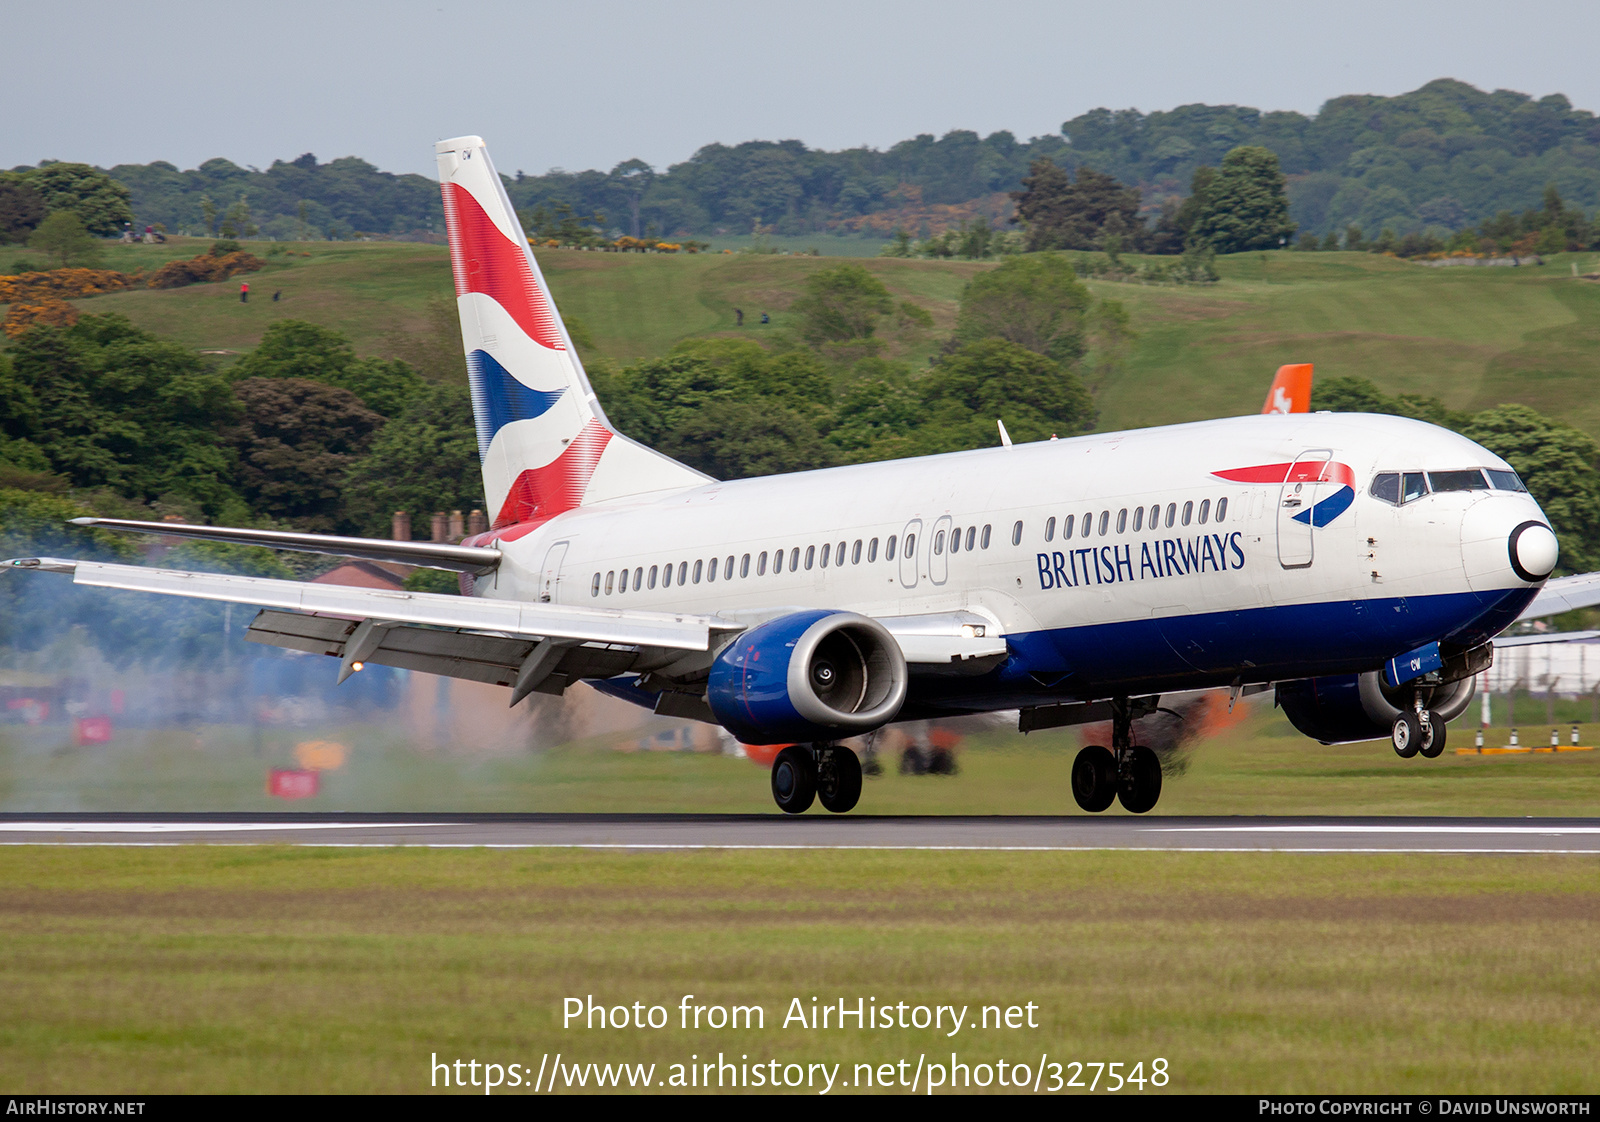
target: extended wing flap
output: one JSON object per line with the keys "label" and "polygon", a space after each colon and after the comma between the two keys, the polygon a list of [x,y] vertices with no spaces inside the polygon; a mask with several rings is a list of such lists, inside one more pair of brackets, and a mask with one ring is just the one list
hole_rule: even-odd
{"label": "extended wing flap", "polygon": [[686,614],[630,611],[375,589],[46,558],[5,561],[6,567],[71,573],[76,584],[157,593],[306,612],[590,642],[701,651],[708,649],[713,621],[706,617]]}

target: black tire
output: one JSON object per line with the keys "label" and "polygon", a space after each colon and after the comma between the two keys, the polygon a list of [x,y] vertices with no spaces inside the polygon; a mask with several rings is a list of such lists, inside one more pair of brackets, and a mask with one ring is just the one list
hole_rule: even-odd
{"label": "black tire", "polygon": [[1392,726],[1391,737],[1392,746],[1399,757],[1407,759],[1414,757],[1420,748],[1423,736],[1421,724],[1414,709],[1401,712],[1396,718]]}
{"label": "black tire", "polygon": [[824,808],[833,813],[846,813],[857,805],[862,789],[862,769],[859,759],[850,748],[839,746],[827,750],[819,772],[817,784],[817,796]]}
{"label": "black tire", "polygon": [[1071,774],[1071,785],[1075,801],[1085,812],[1096,813],[1106,810],[1116,798],[1117,783],[1115,759],[1105,747],[1090,745],[1083,748],[1075,759]]}
{"label": "black tire", "polygon": [[816,769],[810,750],[802,745],[791,745],[780,752],[774,761],[771,776],[772,793],[779,808],[789,814],[804,813],[811,805],[816,793]]}
{"label": "black tire", "polygon": [[1422,740],[1419,746],[1419,754],[1425,758],[1438,758],[1444,750],[1446,739],[1446,723],[1430,714],[1430,718],[1426,725]]}
{"label": "black tire", "polygon": [[1153,809],[1159,799],[1162,786],[1162,773],[1159,759],[1151,749],[1139,746],[1129,749],[1129,757],[1125,760],[1117,795],[1124,809],[1134,814],[1143,814]]}

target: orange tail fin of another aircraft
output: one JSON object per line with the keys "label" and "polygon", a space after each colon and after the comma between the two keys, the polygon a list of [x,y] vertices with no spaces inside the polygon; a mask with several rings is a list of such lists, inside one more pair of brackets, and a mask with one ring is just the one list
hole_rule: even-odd
{"label": "orange tail fin of another aircraft", "polygon": [[1272,383],[1261,412],[1267,414],[1305,413],[1310,411],[1311,390],[1313,373],[1313,364],[1290,364],[1280,366]]}

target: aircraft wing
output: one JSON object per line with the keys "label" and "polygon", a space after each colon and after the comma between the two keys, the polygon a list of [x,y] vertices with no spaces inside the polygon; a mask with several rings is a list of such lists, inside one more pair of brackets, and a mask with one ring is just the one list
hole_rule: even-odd
{"label": "aircraft wing", "polygon": [[1499,636],[1493,640],[1493,646],[1497,649],[1526,646],[1592,640],[1600,637],[1600,631],[1590,630],[1586,631],[1533,633]]}
{"label": "aircraft wing", "polygon": [[500,550],[441,543],[369,539],[316,534],[89,517],[70,519],[74,525],[125,532],[157,534],[165,536],[401,563],[415,566],[478,574],[490,572],[497,568],[501,559]]}
{"label": "aircraft wing", "polygon": [[1545,617],[1600,604],[1600,572],[1558,578],[1548,581],[1523,613],[1518,617],[1518,621]]}
{"label": "aircraft wing", "polygon": [[303,613],[316,613],[397,623],[474,629],[543,638],[697,651],[708,650],[712,628],[722,626],[710,617],[689,614],[623,610],[376,589],[50,558],[18,558],[2,563],[7,568],[71,574],[76,584],[165,594],[259,606]]}

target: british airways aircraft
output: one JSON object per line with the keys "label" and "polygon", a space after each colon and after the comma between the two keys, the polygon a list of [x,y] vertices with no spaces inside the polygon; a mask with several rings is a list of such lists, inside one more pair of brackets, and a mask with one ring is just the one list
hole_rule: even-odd
{"label": "british airways aircraft", "polygon": [[410,563],[458,572],[463,596],[396,592],[44,558],[13,559],[10,567],[71,573],[76,583],[261,605],[248,639],[338,658],[340,682],[369,662],[508,686],[512,706],[533,692],[559,694],[578,681],[660,713],[717,723],[748,744],[781,744],[770,783],[782,811],[851,811],[862,792],[859,760],[842,742],[900,721],[1018,709],[1022,731],[1110,720],[1111,744],[1083,748],[1072,767],[1072,796],[1085,811],[1153,809],[1162,788],[1158,757],[1135,741],[1133,723],[1175,693],[1224,688],[1237,697],[1270,689],[1297,729],[1326,744],[1388,737],[1401,757],[1439,755],[1447,721],[1464,712],[1499,633],[1515,621],[1600,601],[1600,575],[1546,582],[1559,560],[1556,534],[1509,464],[1474,442],[1436,426],[1390,416],[1307,413],[1310,367],[1285,367],[1262,414],[729,482],[715,481],[617,433],[597,401],[482,140],[468,135],[435,145],[491,528],[457,546],[87,518],[85,525]]}

